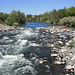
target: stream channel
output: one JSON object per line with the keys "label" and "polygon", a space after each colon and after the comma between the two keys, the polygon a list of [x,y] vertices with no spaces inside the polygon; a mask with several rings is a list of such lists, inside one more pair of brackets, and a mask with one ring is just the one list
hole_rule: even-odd
{"label": "stream channel", "polygon": [[53,62],[51,56],[50,58],[51,50],[48,48],[40,45],[36,39],[41,34],[40,27],[44,27],[53,26],[45,23],[33,22],[27,22],[27,24],[25,25],[20,25],[21,29],[19,29],[7,32],[4,32],[0,34],[0,75],[64,75],[63,71],[61,70],[63,70],[63,66],[58,67],[53,65]]}

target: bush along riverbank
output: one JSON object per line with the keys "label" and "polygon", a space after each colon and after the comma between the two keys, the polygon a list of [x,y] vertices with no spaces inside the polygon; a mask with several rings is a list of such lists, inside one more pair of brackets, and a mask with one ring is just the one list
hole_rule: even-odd
{"label": "bush along riverbank", "polygon": [[62,70],[63,73],[64,71],[66,75],[74,75],[75,71],[74,72],[75,68],[75,29],[71,28],[64,28],[64,26],[53,26],[49,27],[44,27],[40,29],[40,36],[35,39],[38,40],[40,45],[44,47],[45,47],[49,48],[49,52],[48,50],[49,53],[51,49],[51,55],[50,55],[52,58],[54,63],[53,64],[57,66],[59,66],[63,65],[64,67]]}
{"label": "bush along riverbank", "polygon": [[10,14],[5,13],[5,14],[1,12],[0,13],[0,22],[1,24],[12,25],[10,26],[15,25],[25,24],[26,22],[26,17],[24,13],[22,12],[13,10]]}

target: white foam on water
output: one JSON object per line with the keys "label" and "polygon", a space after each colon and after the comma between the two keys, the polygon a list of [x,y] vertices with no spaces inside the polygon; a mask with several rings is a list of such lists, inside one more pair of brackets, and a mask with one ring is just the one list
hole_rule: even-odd
{"label": "white foam on water", "polygon": [[9,39],[9,37],[5,36],[2,38],[5,40]]}
{"label": "white foam on water", "polygon": [[[1,48],[5,48],[1,50],[3,52],[1,53],[8,54],[20,54],[20,51],[21,53],[23,49],[23,52],[26,48],[26,51],[28,47],[35,46],[39,46],[34,43],[32,45],[28,43],[30,43],[30,41],[27,41],[30,39],[37,36],[38,34],[38,30],[36,27],[35,29],[31,28],[25,28],[24,30],[24,28],[20,30],[11,31],[10,34],[15,34],[16,31],[17,34],[10,39],[10,38],[6,36],[1,40],[0,41],[2,44],[4,43],[7,45],[0,45]],[[9,33],[8,32],[8,34],[9,34]],[[15,40],[15,41],[14,42],[14,40]]]}
{"label": "white foam on water", "polygon": [[31,73],[31,75],[36,75],[36,71],[34,69],[35,64],[34,66],[33,63],[29,60],[23,57],[25,56],[22,54],[21,55],[22,50],[24,50],[32,46],[40,46],[38,44],[34,43],[33,44],[31,40],[31,42],[29,41],[28,40],[29,37],[30,39],[37,36],[38,35],[38,31],[36,27],[36,29],[29,28],[25,28],[25,30],[23,29],[19,31],[18,30],[16,31],[11,31],[10,34],[17,34],[14,36],[12,36],[11,40],[8,36],[4,36],[3,39],[0,40],[0,43],[2,43],[0,46],[0,52],[1,50],[0,55],[0,74],[3,75],[26,75],[26,73]]}
{"label": "white foam on water", "polygon": [[21,45],[21,46],[26,45],[26,42],[27,44],[28,40],[18,40],[16,44]]}
{"label": "white foam on water", "polygon": [[41,46],[39,44],[33,43],[28,44],[31,46]]}
{"label": "white foam on water", "polygon": [[22,59],[23,55],[22,54],[20,55],[8,55],[2,56],[2,59],[0,59],[0,69],[4,67],[5,67],[4,70],[5,68],[8,69],[6,68],[10,66],[15,64],[12,64],[16,61],[18,61]]}
{"label": "white foam on water", "polygon": [[10,43],[14,41],[10,39],[3,42],[5,42],[6,43]]}
{"label": "white foam on water", "polygon": [[26,35],[30,36],[35,34],[36,33],[32,32],[32,30],[26,30],[22,32],[26,34],[24,35]]}
{"label": "white foam on water", "polygon": [[[0,73],[1,71],[5,73],[6,72],[10,72],[10,74],[13,70],[14,74],[16,73],[16,75],[19,75],[23,73],[23,74],[27,73],[31,72],[30,73],[34,74],[35,70],[34,72],[34,66],[31,61],[30,61],[27,59],[25,59],[23,54],[19,54],[21,55],[9,55],[1,56],[4,58],[0,59]],[[20,74],[17,73],[20,71]],[[23,66],[24,66],[24,67],[23,68]]]}
{"label": "white foam on water", "polygon": [[32,38],[38,35],[38,30],[36,28],[35,30],[31,28],[25,28],[27,29],[23,30],[21,34],[16,36],[21,39],[24,38]]}
{"label": "white foam on water", "polygon": [[27,65],[27,66],[19,68],[20,69],[15,70],[16,75],[26,74],[25,75],[27,74],[36,75],[37,72],[33,70],[35,69],[33,68],[29,65]]}

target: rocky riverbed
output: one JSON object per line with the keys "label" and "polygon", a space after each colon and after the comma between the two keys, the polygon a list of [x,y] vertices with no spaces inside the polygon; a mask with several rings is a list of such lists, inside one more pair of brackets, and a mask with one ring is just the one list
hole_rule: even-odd
{"label": "rocky riverbed", "polygon": [[[34,51],[38,53],[40,49],[40,54],[42,57],[42,52],[46,53],[44,54],[52,58],[52,62],[50,58],[50,69],[49,67],[48,71],[50,70],[52,71],[52,69],[54,73],[55,72],[54,74],[51,72],[49,72],[49,75],[55,75],[55,74],[58,75],[65,75],[63,74],[70,75],[74,75],[75,71],[75,29],[71,28],[66,28],[63,26],[52,26],[48,27],[43,27],[39,28],[39,32],[40,32],[39,36],[36,36],[35,41],[36,44],[35,45],[39,46],[37,47],[32,48],[37,51]],[[6,32],[17,29],[21,29],[18,27],[17,28],[13,26],[0,25],[0,33],[3,34],[1,33]],[[46,58],[44,58],[44,60],[39,61],[38,64],[44,66],[41,64],[45,64],[43,63],[47,62],[48,59]],[[27,31],[28,32],[28,31],[27,29],[24,33]],[[60,72],[58,73],[56,74],[56,72]],[[60,70],[61,67],[62,67],[62,69]],[[26,35],[30,33],[30,32],[28,33]],[[52,66],[55,65],[55,67]],[[23,38],[22,40],[24,41]],[[56,69],[54,68],[57,67]],[[5,35],[7,35],[6,33]],[[60,66],[61,66],[60,68],[59,66]],[[8,41],[8,38],[7,39]],[[62,66],[62,64],[63,66],[63,67]],[[47,67],[48,69],[48,66]],[[57,69],[59,70],[56,70]]]}
{"label": "rocky riverbed", "polygon": [[35,39],[40,42],[39,43],[39,44],[44,47],[48,47],[50,49],[49,52],[49,54],[51,50],[51,55],[50,55],[54,61],[54,64],[57,65],[66,65],[64,67],[64,71],[66,75],[74,75],[75,71],[75,29],[71,28],[64,28],[64,26],[53,26],[49,27],[45,27],[40,29],[40,36]]}

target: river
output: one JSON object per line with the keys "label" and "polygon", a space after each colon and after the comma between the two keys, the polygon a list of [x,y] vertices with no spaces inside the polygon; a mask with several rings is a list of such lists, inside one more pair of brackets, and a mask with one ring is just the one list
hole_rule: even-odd
{"label": "river", "polygon": [[[49,50],[48,48],[44,48],[39,45],[41,44],[36,43],[36,39],[40,34],[40,27],[44,27],[53,26],[45,23],[33,22],[27,22],[27,24],[25,25],[20,25],[21,27],[21,29],[11,31],[2,33],[1,35],[0,33],[0,75],[57,75],[56,73],[60,70],[60,72],[61,72],[61,69],[58,68],[58,71],[57,68],[55,69],[54,65],[51,69],[52,62],[52,58],[51,60],[50,53],[51,55],[50,51],[46,53],[44,50]],[[65,74],[61,73],[58,74],[61,75],[59,74],[63,75]]]}

